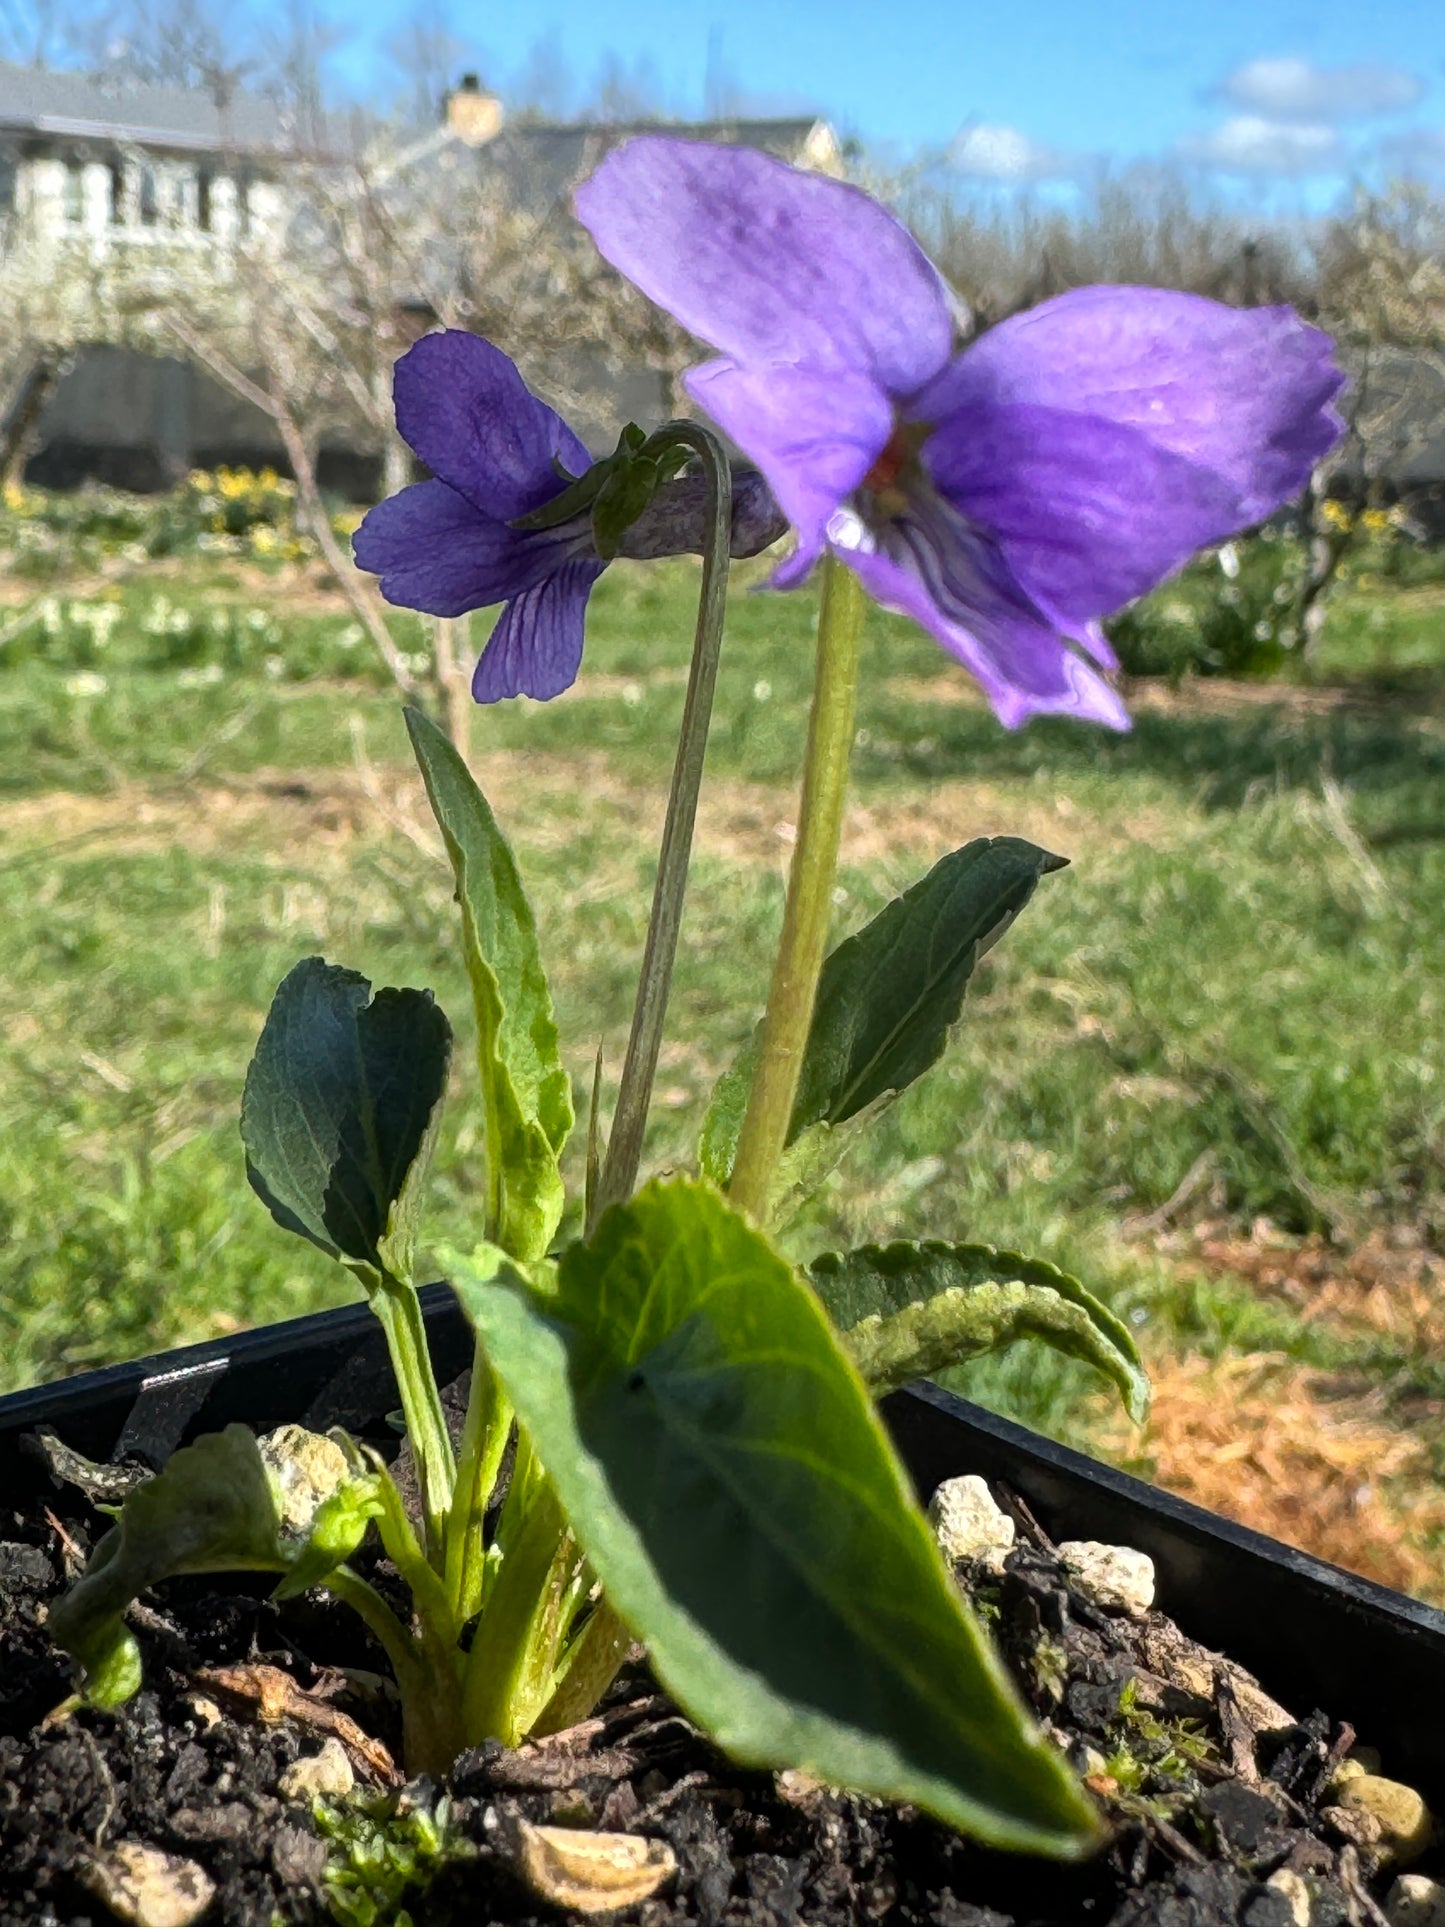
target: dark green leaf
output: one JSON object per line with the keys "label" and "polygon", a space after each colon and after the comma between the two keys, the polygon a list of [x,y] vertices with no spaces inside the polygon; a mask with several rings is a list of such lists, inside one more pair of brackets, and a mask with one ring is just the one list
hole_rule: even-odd
{"label": "dark green leaf", "polygon": [[[961,1012],[966,987],[980,956],[996,942],[1028,901],[1041,877],[1067,862],[1018,838],[978,839],[942,859],[930,872],[828,956],[823,969],[787,1141],[790,1147],[816,1127],[827,1127],[802,1163],[812,1183],[820,1181],[848,1141],[835,1128],[915,1081],[937,1061]],[[719,1081],[705,1116],[700,1147],[701,1168],[720,1186],[728,1181],[761,1037],[761,1026],[736,1065]]]}
{"label": "dark green leaf", "polygon": [[431,1150],[450,1059],[451,1029],[428,991],[383,988],[372,999],[370,983],[358,973],[311,958],[297,964],[278,988],[248,1071],[240,1120],[250,1182],[279,1222],[344,1261],[410,1280],[417,1197]]}
{"label": "dark green leaf", "polygon": [[789,1137],[820,1121],[837,1125],[886,1092],[903,1090],[936,1062],[961,1011],[965,989],[980,956],[998,940],[1031,897],[1040,877],[1063,866],[1065,861],[1017,838],[980,839],[943,858],[929,873],[829,955],[822,972]]}
{"label": "dark green leaf", "polygon": [[936,1374],[1022,1339],[1037,1338],[1096,1367],[1116,1384],[1132,1419],[1141,1424],[1148,1414],[1151,1387],[1129,1328],[1073,1277],[1048,1262],[985,1246],[926,1241],[870,1246],[814,1259],[807,1272],[869,1385],[880,1394],[912,1379]]}
{"label": "dark green leaf", "polygon": [[911,1801],[997,1844],[1065,1855],[1083,1850],[1097,1838],[1090,1809],[1059,1757],[1039,1737],[949,1579],[861,1383],[841,1353],[817,1299],[755,1230],[707,1187],[677,1180],[656,1184],[605,1214],[591,1243],[565,1252],[554,1293],[543,1297],[516,1271],[448,1256],[447,1266],[489,1358],[557,1489],[573,1530],[622,1620],[647,1643],[656,1672],[682,1706],[743,1763],[797,1768],[885,1799]]}
{"label": "dark green leaf", "polygon": [[531,911],[509,846],[461,756],[438,728],[414,710],[406,710],[406,722],[423,779],[455,873],[465,955],[478,1026],[478,1058],[486,1121],[489,1195],[488,1236],[523,1261],[544,1253],[560,1220],[564,1197],[557,1159],[573,1123],[570,1081],[561,1062],[554,1012]]}

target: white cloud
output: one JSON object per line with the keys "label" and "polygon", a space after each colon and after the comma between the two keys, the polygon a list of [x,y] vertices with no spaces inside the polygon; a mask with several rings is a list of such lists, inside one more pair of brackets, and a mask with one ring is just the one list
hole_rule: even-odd
{"label": "white cloud", "polygon": [[1226,172],[1251,175],[1300,175],[1337,172],[1346,166],[1346,150],[1337,130],[1325,125],[1284,124],[1252,115],[1235,117],[1208,133],[1187,136],[1177,150],[1184,159]]}
{"label": "white cloud", "polygon": [[971,179],[1024,182],[1066,179],[1076,171],[1077,161],[1007,125],[972,123],[961,129],[950,146],[949,157],[956,171]]}
{"label": "white cloud", "polygon": [[1290,56],[1252,60],[1233,71],[1219,86],[1219,95],[1248,114],[1274,120],[1318,125],[1355,117],[1393,113],[1413,106],[1425,92],[1424,81],[1415,74],[1393,66],[1368,63],[1325,68],[1306,58]]}

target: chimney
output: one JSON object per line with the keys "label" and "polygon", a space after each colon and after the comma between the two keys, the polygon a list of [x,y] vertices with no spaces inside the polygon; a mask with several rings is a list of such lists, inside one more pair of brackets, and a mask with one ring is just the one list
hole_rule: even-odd
{"label": "chimney", "polygon": [[482,89],[477,74],[463,74],[458,86],[446,98],[445,109],[446,125],[468,146],[478,147],[487,143],[500,131],[504,117],[501,100]]}

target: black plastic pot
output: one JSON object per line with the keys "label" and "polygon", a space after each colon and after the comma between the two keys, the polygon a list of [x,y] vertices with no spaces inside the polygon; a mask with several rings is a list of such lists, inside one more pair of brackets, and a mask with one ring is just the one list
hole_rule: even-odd
{"label": "black plastic pot", "polygon": [[[1019,1493],[1051,1536],[1129,1544],[1155,1561],[1160,1605],[1189,1636],[1231,1655],[1299,1716],[1321,1706],[1382,1752],[1386,1772],[1417,1785],[1437,1811],[1445,1810],[1445,1614],[1202,1510],[926,1384],[890,1397],[884,1413],[922,1495],[946,1477],[974,1471]],[[158,1466],[181,1442],[240,1418],[260,1431],[290,1421],[384,1438],[395,1395],[379,1327],[367,1308],[359,1304],[90,1373],[0,1399],[0,1495],[13,1507],[54,1495],[47,1471],[21,1441],[42,1425],[92,1460],[136,1455]],[[444,1382],[464,1369],[471,1357],[470,1333],[448,1288],[434,1285],[422,1293],[438,1376]]]}

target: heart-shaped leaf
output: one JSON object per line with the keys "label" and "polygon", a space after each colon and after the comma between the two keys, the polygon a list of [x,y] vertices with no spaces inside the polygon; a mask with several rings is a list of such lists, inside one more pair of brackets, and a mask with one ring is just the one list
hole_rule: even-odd
{"label": "heart-shaped leaf", "polygon": [[1129,1328],[1075,1278],[1046,1261],[981,1245],[924,1241],[874,1245],[814,1259],[807,1272],[867,1383],[879,1395],[916,1378],[929,1377],[1020,1340],[1034,1337],[1097,1368],[1116,1384],[1131,1418],[1142,1424],[1149,1412],[1150,1384]]}
{"label": "heart-shaped leaf", "polygon": [[488,1171],[488,1238],[523,1262],[545,1253],[561,1218],[564,1200],[558,1157],[574,1122],[570,1081],[561,1061],[553,1005],[538,945],[533,916],[509,845],[462,757],[442,732],[418,711],[407,709],[405,717],[412,745],[455,874],[465,953],[478,1030],[478,1059],[485,1118]]}
{"label": "heart-shaped leaf", "polygon": [[552,1295],[537,1294],[517,1270],[446,1256],[460,1298],[615,1612],[648,1647],[655,1671],[680,1704],[742,1763],[796,1768],[884,1799],[911,1801],[995,1844],[1055,1854],[1077,1854],[1098,1837],[1091,1809],[1061,1760],[1041,1738],[947,1576],[901,1467],[815,1296],[758,1232],[706,1186],[672,1179],[606,1212],[592,1240],[565,1252]]}
{"label": "heart-shaped leaf", "polygon": [[[960,1014],[966,987],[980,956],[1000,938],[1031,897],[1040,877],[1065,866],[1065,860],[1014,837],[977,840],[943,858],[932,870],[830,954],[823,967],[787,1141],[790,1147],[819,1126],[819,1151],[847,1145],[837,1127],[913,1082],[937,1061]],[[719,1082],[703,1124],[699,1158],[705,1173],[723,1186],[731,1169],[759,1045],[756,1035],[739,1061]],[[831,1165],[816,1154],[807,1160],[816,1181]]]}
{"label": "heart-shaped leaf", "polygon": [[345,1263],[410,1283],[420,1194],[433,1148],[450,1059],[451,1027],[428,991],[372,988],[366,977],[313,957],[294,966],[277,990],[247,1074],[241,1123],[249,1181],[279,1222]]}

